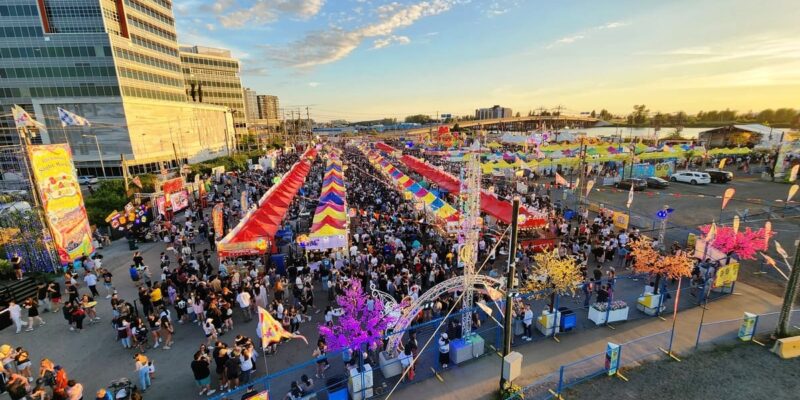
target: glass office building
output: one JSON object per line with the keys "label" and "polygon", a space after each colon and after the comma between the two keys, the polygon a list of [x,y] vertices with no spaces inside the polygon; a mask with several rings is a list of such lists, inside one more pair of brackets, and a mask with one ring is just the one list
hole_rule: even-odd
{"label": "glass office building", "polygon": [[[93,134],[98,140],[108,176],[121,176],[120,160],[124,155],[133,173],[156,172],[165,164],[176,166],[185,162],[194,162],[227,154],[234,133],[233,116],[228,107],[187,101],[171,1],[167,0],[3,0],[0,4],[0,145],[17,144],[18,138],[10,111],[12,105],[19,104],[47,127],[33,141],[45,143],[70,143],[79,173],[101,176],[98,151]],[[87,118],[93,124],[89,127],[62,127],[57,112],[58,106]]]}

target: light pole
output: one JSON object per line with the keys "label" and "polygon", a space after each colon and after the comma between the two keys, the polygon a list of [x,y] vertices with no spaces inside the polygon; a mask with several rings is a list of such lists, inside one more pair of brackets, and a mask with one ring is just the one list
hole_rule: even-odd
{"label": "light pole", "polygon": [[104,180],[108,178],[107,177],[106,171],[104,167],[104,163],[98,139],[96,135],[87,134],[83,134],[82,137],[86,138],[90,137],[94,139],[98,153],[99,159]]}
{"label": "light pole", "polygon": [[512,294],[516,272],[516,260],[517,242],[520,201],[519,196],[515,196],[512,201],[512,216],[511,223],[510,248],[508,256],[506,275],[505,309],[504,316],[504,329],[503,327],[504,339],[502,354],[504,359],[501,365],[501,371],[500,388],[502,391],[507,381],[505,377],[505,357],[511,353],[512,337],[512,314],[513,310],[512,301]]}

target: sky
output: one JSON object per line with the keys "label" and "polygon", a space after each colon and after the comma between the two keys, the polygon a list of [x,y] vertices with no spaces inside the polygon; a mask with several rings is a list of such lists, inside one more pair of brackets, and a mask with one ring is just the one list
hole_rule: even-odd
{"label": "sky", "polygon": [[563,108],[567,114],[606,109],[621,116],[630,113],[634,104],[646,104],[652,112],[696,111],[730,108],[741,112],[782,107],[800,108],[800,0],[634,0],[583,1],[495,0],[181,0],[174,2],[180,44],[228,48],[241,60],[243,85],[263,94],[278,95],[285,112],[309,109],[312,118],[319,121],[342,119],[353,121],[418,114],[474,114],[475,109],[498,104],[526,114],[529,110]]}

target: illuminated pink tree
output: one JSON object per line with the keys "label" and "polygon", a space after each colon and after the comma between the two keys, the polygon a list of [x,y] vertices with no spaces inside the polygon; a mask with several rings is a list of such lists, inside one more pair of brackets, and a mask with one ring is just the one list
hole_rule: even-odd
{"label": "illuminated pink tree", "polygon": [[[755,232],[749,227],[743,231],[737,232],[731,227],[723,226],[717,226],[716,235],[711,245],[715,248],[729,255],[734,254],[741,259],[746,259],[750,260],[754,259],[757,252],[762,250],[766,247],[767,235],[772,236],[773,232],[767,232],[762,228]],[[710,226],[707,225],[698,227],[705,236],[709,232]]]}
{"label": "illuminated pink tree", "polygon": [[395,317],[392,316],[390,307],[383,304],[382,300],[376,297],[371,310],[368,305],[369,296],[362,290],[359,280],[351,280],[343,295],[337,298],[337,302],[343,313],[331,327],[320,326],[319,330],[330,350],[335,351],[343,349],[358,349],[361,345],[366,344],[372,349],[376,349],[381,344],[385,330],[395,322]]}

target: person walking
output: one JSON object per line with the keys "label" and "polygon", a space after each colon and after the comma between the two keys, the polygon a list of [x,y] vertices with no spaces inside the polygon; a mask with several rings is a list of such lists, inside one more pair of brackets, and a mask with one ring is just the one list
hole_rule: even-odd
{"label": "person walking", "polygon": [[96,288],[97,282],[98,282],[98,278],[94,271],[88,271],[84,277],[84,281],[88,287],[93,297],[99,297],[100,295]]}
{"label": "person walking", "polygon": [[141,387],[142,392],[146,391],[151,385],[150,372],[150,367],[148,359],[144,354],[140,353],[136,353],[134,356],[135,365],[135,369],[138,375]]}
{"label": "person walking", "polygon": [[449,353],[450,349],[449,348],[449,344],[450,342],[447,333],[442,333],[438,342],[439,350],[439,361],[440,365],[443,369],[447,369],[450,360]]}
{"label": "person walking", "polygon": [[9,301],[8,307],[0,313],[9,313],[10,318],[13,322],[16,328],[16,334],[19,334],[21,331],[23,326],[26,326],[27,324],[21,320],[21,307],[17,303],[13,301]]}
{"label": "person walking", "polygon": [[524,309],[523,320],[524,333],[522,339],[528,341],[532,341],[532,327],[534,316],[532,311],[530,305],[526,304]]}
{"label": "person walking", "polygon": [[174,326],[166,315],[162,315],[160,322],[160,335],[163,340],[164,344],[163,349],[168,351],[174,343],[173,338],[174,330]]}
{"label": "person walking", "polygon": [[54,281],[49,284],[47,289],[50,302],[51,312],[55,313],[59,311],[59,303],[60,305],[62,295],[61,295],[59,283]]}
{"label": "person walking", "polygon": [[25,331],[33,331],[34,327],[34,321],[38,321],[40,326],[42,326],[46,324],[39,314],[38,306],[38,302],[35,297],[31,297],[24,303],[28,316],[28,327]]}

